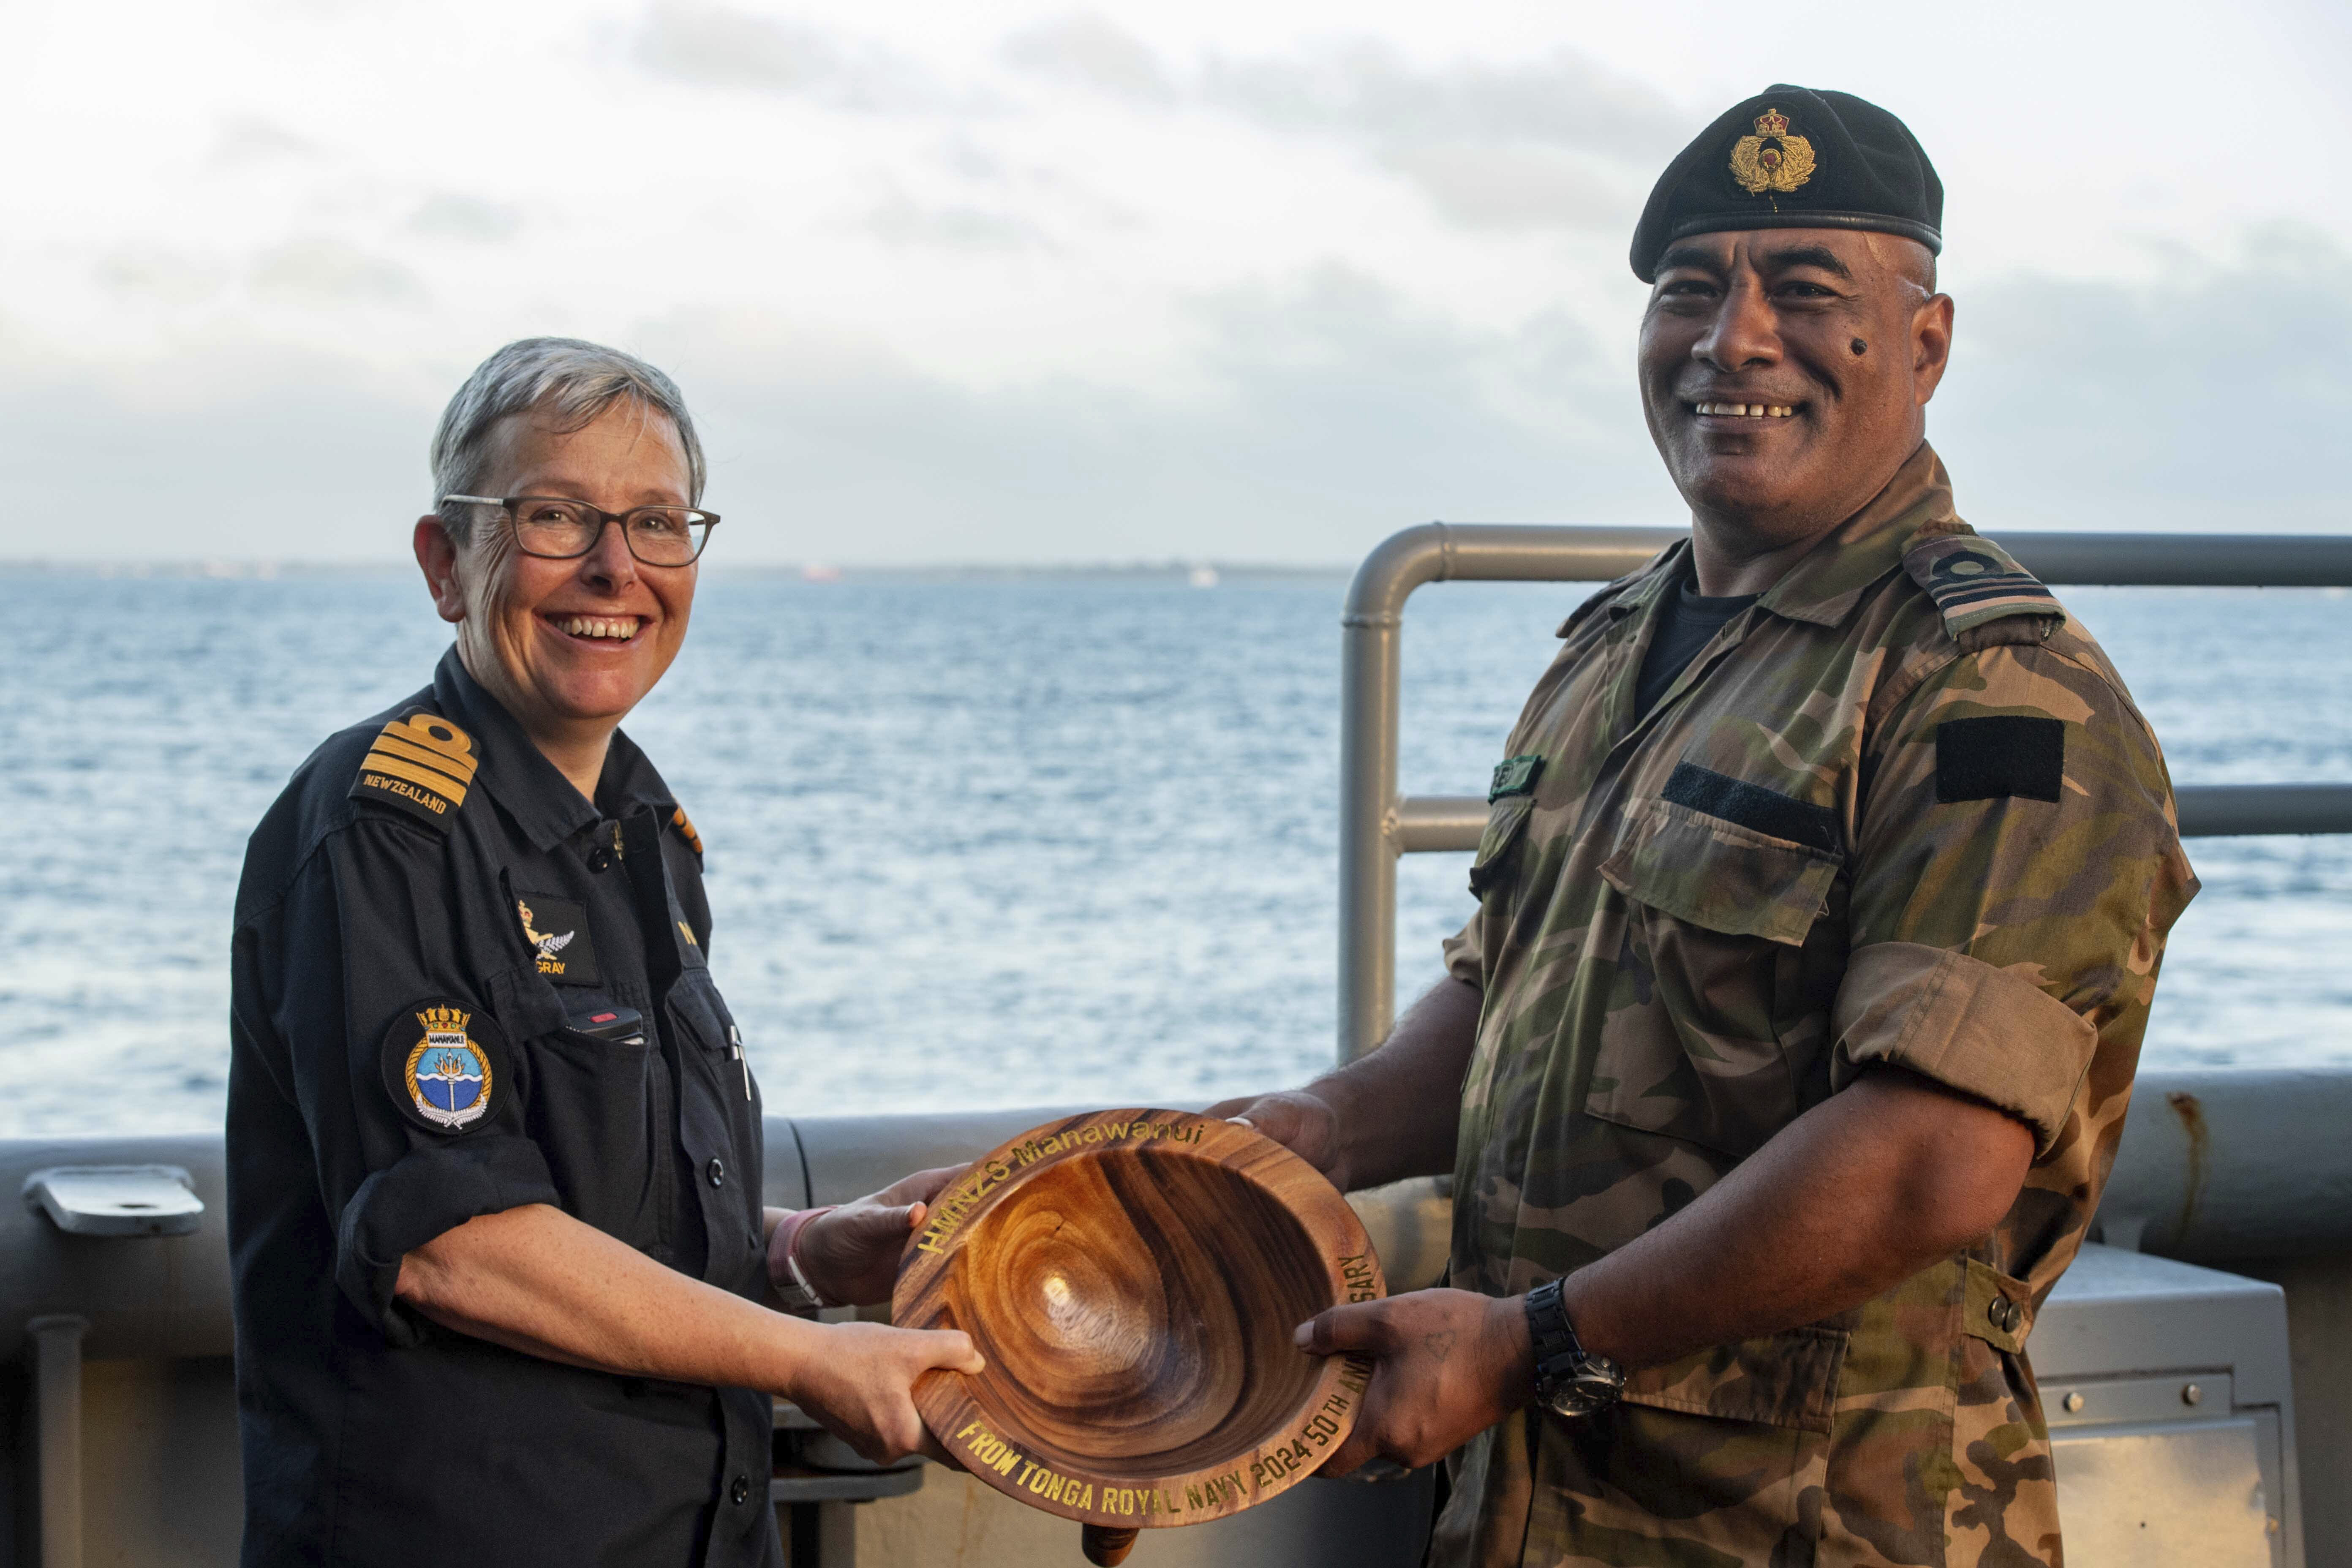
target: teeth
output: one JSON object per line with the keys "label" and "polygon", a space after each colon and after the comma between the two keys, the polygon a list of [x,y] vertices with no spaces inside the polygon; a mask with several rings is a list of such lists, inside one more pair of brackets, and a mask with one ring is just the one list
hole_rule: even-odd
{"label": "teeth", "polygon": [[1693,405],[1697,415],[1755,418],[1771,417],[1778,418],[1792,416],[1794,405],[1769,405],[1759,404],[1719,402],[1700,402]]}
{"label": "teeth", "polygon": [[618,640],[631,640],[637,632],[638,623],[634,617],[614,618],[574,616],[561,622],[562,628],[572,636]]}

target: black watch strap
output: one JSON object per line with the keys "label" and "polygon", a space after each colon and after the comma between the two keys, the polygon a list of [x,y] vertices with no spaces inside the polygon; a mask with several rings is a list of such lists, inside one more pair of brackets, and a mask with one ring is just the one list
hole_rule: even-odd
{"label": "black watch strap", "polygon": [[1578,1417],[1592,1414],[1614,1402],[1622,1391],[1624,1374],[1612,1360],[1584,1350],[1563,1305],[1561,1280],[1552,1280],[1532,1289],[1524,1300],[1533,1351],[1535,1395],[1538,1403],[1561,1416]]}

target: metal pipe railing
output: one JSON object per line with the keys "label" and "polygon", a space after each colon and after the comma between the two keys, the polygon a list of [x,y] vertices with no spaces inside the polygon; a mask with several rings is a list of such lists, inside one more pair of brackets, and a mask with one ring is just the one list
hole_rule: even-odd
{"label": "metal pipe railing", "polygon": [[[1485,824],[1486,803],[1473,796],[1401,797],[1397,785],[1402,609],[1412,591],[1427,583],[1444,580],[1603,582],[1633,571],[1686,533],[1678,529],[1427,524],[1394,533],[1366,558],[1350,584],[1343,616],[1340,818],[1339,1057],[1344,1063],[1384,1039],[1394,1017],[1396,858],[1403,853],[1474,848]],[[2352,587],[2352,536],[2040,532],[1990,536],[2034,574],[2052,584],[2132,586]],[[2352,832],[2352,784],[2187,785],[2177,792],[2183,836]]]}

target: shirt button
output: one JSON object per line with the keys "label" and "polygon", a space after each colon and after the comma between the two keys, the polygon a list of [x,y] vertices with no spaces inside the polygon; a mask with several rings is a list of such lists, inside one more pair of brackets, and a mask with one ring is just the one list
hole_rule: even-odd
{"label": "shirt button", "polygon": [[730,1487],[730,1495],[732,1502],[739,1506],[744,1504],[750,1496],[751,1487],[749,1479],[745,1475],[738,1474],[733,1479]]}
{"label": "shirt button", "polygon": [[614,862],[614,854],[608,847],[599,846],[588,855],[587,863],[592,872],[601,874],[610,869]]}
{"label": "shirt button", "polygon": [[723,1186],[725,1175],[725,1169],[722,1159],[714,1156],[709,1161],[706,1170],[708,1180],[713,1188],[719,1188]]}

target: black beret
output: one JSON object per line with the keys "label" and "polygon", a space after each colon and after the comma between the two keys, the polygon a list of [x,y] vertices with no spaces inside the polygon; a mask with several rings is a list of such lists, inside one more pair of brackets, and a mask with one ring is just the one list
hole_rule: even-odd
{"label": "black beret", "polygon": [[1781,84],[1726,111],[1681,153],[1658,179],[1637,226],[1629,257],[1634,272],[1644,283],[1654,282],[1658,257],[1675,240],[1695,234],[1770,227],[1842,227],[1893,233],[1921,242],[1933,253],[1941,251],[1942,185],[1924,150],[1906,126],[1890,112],[1853,95]]}

